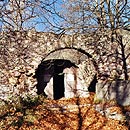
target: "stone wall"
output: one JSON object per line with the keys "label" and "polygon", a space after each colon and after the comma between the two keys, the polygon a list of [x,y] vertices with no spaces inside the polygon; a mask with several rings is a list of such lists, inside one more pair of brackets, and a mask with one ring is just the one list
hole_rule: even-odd
{"label": "stone wall", "polygon": [[124,81],[118,80],[116,81],[110,81],[106,83],[97,83],[96,88],[96,100],[102,101],[103,100],[116,100],[120,105],[124,105],[125,106],[130,105],[130,81]]}
{"label": "stone wall", "polygon": [[[36,88],[35,86],[37,82],[35,78],[32,77],[35,75],[35,70],[41,62],[44,57],[50,52],[58,48],[65,47],[72,47],[81,48],[91,55],[92,57],[95,61],[97,67],[96,68],[98,81],[110,80],[114,80],[116,78],[124,79],[123,67],[122,56],[122,48],[115,42],[111,42],[110,38],[111,34],[112,33],[105,31],[107,32],[103,34],[105,35],[95,34],[81,35],[77,34],[73,35],[58,35],[51,33],[46,33],[36,32],[32,30],[33,31],[23,32],[17,32],[1,33],[0,42],[0,54],[1,58],[0,60],[1,64],[0,69],[0,82],[1,86],[0,91],[0,98],[4,98],[9,97],[13,95],[17,95],[36,94]],[[128,75],[130,75],[130,59],[128,55],[130,51],[130,34],[127,32],[123,31],[123,48],[125,53],[127,66]],[[107,34],[110,33],[110,35]]]}

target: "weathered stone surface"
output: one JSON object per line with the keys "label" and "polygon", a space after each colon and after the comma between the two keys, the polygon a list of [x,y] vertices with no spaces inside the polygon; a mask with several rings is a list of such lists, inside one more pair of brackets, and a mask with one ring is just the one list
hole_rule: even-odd
{"label": "weathered stone surface", "polygon": [[96,88],[96,100],[111,100],[113,99],[117,101],[117,103],[118,103],[125,106],[130,105],[130,81],[124,81],[118,80],[116,81],[112,81],[105,83],[97,83]]}
{"label": "weathered stone surface", "polygon": [[[0,83],[2,87],[7,85],[7,90],[10,89],[10,91],[6,91],[6,87],[2,90],[1,88],[0,93],[0,95],[5,95],[2,93],[6,93],[6,95],[18,94],[19,92],[22,96],[23,93],[36,93],[35,84],[36,86],[36,79],[33,78],[34,73],[35,75],[35,70],[41,62],[41,61],[45,56],[47,54],[53,50],[63,47],[72,47],[81,48],[90,54],[96,63],[97,65],[96,71],[98,80],[113,80],[117,78],[117,77],[120,79],[124,79],[123,60],[122,62],[121,47],[115,42],[111,42],[109,35],[109,33],[111,37],[111,33],[108,31],[104,32],[104,35],[101,36],[100,33],[95,35],[96,34],[81,35],[77,34],[71,35],[63,35],[60,37],[57,35],[53,33],[42,33],[36,32],[32,30],[28,32],[12,32],[6,33],[2,32],[1,34],[0,45],[0,58],[1,56],[0,64],[1,62],[0,71]],[[123,44],[125,56],[127,57],[126,61],[127,65],[127,70],[129,78],[130,80],[130,60],[129,56],[130,50],[130,34],[127,32],[122,32],[123,36]],[[89,76],[86,76],[86,81],[86,82],[92,78],[87,78]],[[93,69],[92,72],[93,74]]]}

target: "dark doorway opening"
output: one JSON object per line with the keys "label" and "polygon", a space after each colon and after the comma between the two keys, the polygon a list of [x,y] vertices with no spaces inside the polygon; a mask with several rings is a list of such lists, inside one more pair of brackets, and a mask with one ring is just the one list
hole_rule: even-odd
{"label": "dark doorway opening", "polygon": [[53,78],[53,99],[55,99],[56,100],[61,98],[64,97],[65,86],[64,85],[64,76],[63,71],[65,68],[69,68],[73,66],[76,67],[77,67],[76,65],[68,60],[58,59],[54,59],[56,60],[48,60],[41,63],[38,67],[35,73],[35,76],[34,76],[37,80],[37,84],[36,86],[37,90],[37,94],[44,94],[42,95],[47,96],[45,92],[44,91],[45,88],[50,81],[51,78]]}
{"label": "dark doorway opening", "polygon": [[55,76],[54,74],[53,81],[53,87],[54,99],[56,100],[61,98],[64,97],[64,90],[65,92],[64,85],[64,74],[61,75],[57,74]]}
{"label": "dark doorway opening", "polygon": [[64,65],[63,64],[65,63],[60,62],[62,63],[57,63],[55,62],[54,66],[54,70],[53,83],[53,87],[54,99],[56,100],[61,98],[64,97],[64,89],[65,91],[64,86],[64,74],[63,73]]}
{"label": "dark doorway opening", "polygon": [[96,90],[96,86],[97,80],[97,76],[95,75],[88,88],[89,93],[90,92],[94,92],[95,94]]}

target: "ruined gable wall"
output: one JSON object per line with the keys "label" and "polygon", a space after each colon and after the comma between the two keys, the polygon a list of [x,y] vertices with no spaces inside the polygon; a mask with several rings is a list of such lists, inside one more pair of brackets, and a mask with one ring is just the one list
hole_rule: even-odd
{"label": "ruined gable wall", "polygon": [[[104,33],[104,35],[97,34],[81,35],[77,34],[73,35],[58,35],[51,33],[41,33],[33,31],[28,31],[30,32],[12,32],[4,34],[5,33],[2,34],[0,39],[1,47],[1,55],[0,77],[1,81],[0,80],[1,85],[0,92],[0,97],[3,97],[3,95],[21,94],[22,95],[29,93],[31,94],[35,94],[36,93],[35,84],[36,86],[36,81],[33,77],[34,73],[35,75],[35,70],[38,66],[46,54],[53,50],[57,48],[64,47],[75,47],[84,49],[87,52],[91,55],[97,64],[97,71],[98,81],[102,81],[106,80],[106,78],[109,80],[114,80],[118,75],[120,79],[124,79],[124,75],[123,73],[121,56],[120,54],[116,55],[117,49],[119,53],[121,50],[120,46],[115,42],[111,42],[110,37],[106,34],[109,32]],[[128,55],[130,48],[129,49],[130,45],[129,39],[130,41],[130,35],[126,33],[123,40],[124,41],[124,45],[125,55]],[[127,59],[127,67],[130,68],[130,59],[128,56]],[[130,76],[130,71],[129,74]]]}

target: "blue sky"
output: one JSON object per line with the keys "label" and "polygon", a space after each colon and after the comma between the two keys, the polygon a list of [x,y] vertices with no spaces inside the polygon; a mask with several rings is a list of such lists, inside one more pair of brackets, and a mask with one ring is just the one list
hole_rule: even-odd
{"label": "blue sky", "polygon": [[[36,17],[35,19],[31,19],[24,23],[25,28],[26,27],[30,26],[34,26],[37,31],[44,31],[49,29],[47,27],[48,26],[48,27],[50,26],[48,25],[47,24],[47,22],[45,18],[43,17]],[[49,21],[53,24],[55,24],[54,21],[60,21],[61,23],[61,20],[57,15],[53,14],[51,14],[47,12],[48,13],[44,14],[47,19],[49,19]],[[62,3],[62,0],[57,0],[55,4],[56,10],[58,12],[59,12],[63,9],[61,7]],[[4,2],[2,1],[0,1],[0,5],[3,9],[4,6],[7,6],[8,2],[8,0],[4,0]],[[52,0],[41,0],[42,2],[47,3],[50,1],[54,1]],[[48,7],[45,8],[50,9],[49,5]],[[2,25],[1,21],[0,23],[0,27]],[[36,24],[34,23],[38,22],[38,24]],[[45,25],[46,23],[47,26],[46,26]],[[38,11],[37,9],[36,12]],[[39,12],[41,13],[40,10]],[[58,22],[57,24],[59,24]]]}
{"label": "blue sky", "polygon": [[[48,31],[50,26],[51,25],[47,24],[48,21],[43,17],[36,17],[35,19],[31,19],[26,22],[25,21],[24,27],[29,27],[27,26],[33,25],[37,31]],[[59,26],[63,24],[64,22],[64,20],[56,15],[55,14],[51,14],[47,12],[47,13],[43,15],[48,19],[49,19],[49,22],[53,25]],[[61,13],[62,10],[63,12],[63,6],[62,8],[63,0],[57,0],[55,4],[56,10],[56,11]],[[4,2],[0,2],[0,6],[1,5],[4,3],[6,3],[5,6],[8,2],[8,0],[4,0]],[[54,1],[52,0],[40,0],[46,2],[50,1]],[[49,5],[47,8],[50,9]],[[36,10],[36,12],[39,11],[41,13],[39,10]],[[35,25],[36,22],[37,22],[39,23]],[[2,25],[0,21],[0,26]],[[126,1],[129,2],[130,2],[130,0]],[[125,18],[122,20],[126,20]],[[113,0],[114,3],[115,0]],[[83,0],[79,0],[81,1]],[[128,17],[130,17],[129,15]]]}
{"label": "blue sky", "polygon": [[[58,24],[57,27],[61,22],[62,24],[62,20],[64,19],[62,19],[55,14],[46,13],[48,14],[46,15],[45,15],[49,20],[50,21],[52,25]],[[61,12],[63,8],[62,9],[62,4],[63,4],[62,0],[57,0],[55,4],[56,10],[56,12]],[[39,23],[36,27],[37,30],[39,31],[43,31],[47,29],[46,26],[45,27],[43,23]],[[40,18],[35,19],[40,22],[42,22],[42,20],[45,20],[46,23],[48,21],[46,21],[44,17]],[[49,6],[48,8],[50,8]],[[48,26],[49,28],[49,25]]]}

